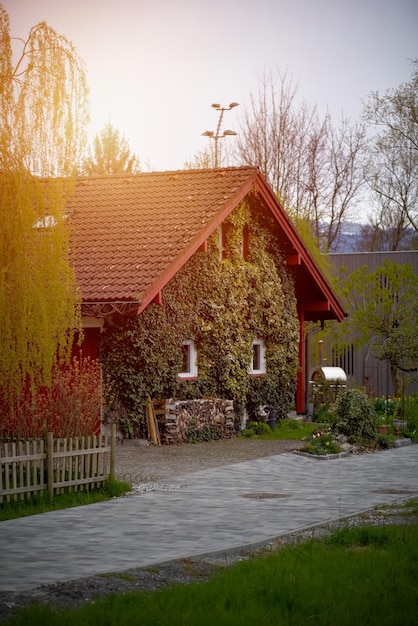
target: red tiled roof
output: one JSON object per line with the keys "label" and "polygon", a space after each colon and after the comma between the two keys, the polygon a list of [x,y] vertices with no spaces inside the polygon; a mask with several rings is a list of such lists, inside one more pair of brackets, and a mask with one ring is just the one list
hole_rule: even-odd
{"label": "red tiled roof", "polygon": [[[258,171],[254,168],[233,168],[222,170],[188,170],[176,172],[144,173],[133,175],[119,175],[99,176],[77,179],[75,191],[67,204],[73,226],[76,276],[84,301],[141,301],[144,294],[156,280],[172,264],[184,257],[185,250],[190,247],[220,212],[232,200],[235,206],[247,192],[249,181],[255,178]],[[193,247],[198,249],[201,242]]]}
{"label": "red tiled roof", "polygon": [[268,185],[255,167],[232,168],[101,176],[77,179],[75,191],[67,203],[71,216],[75,272],[84,302],[137,302],[139,311],[144,309],[207,238],[250,191],[255,190],[276,219],[282,239],[280,243],[283,253],[288,256],[295,278],[296,293],[300,309],[305,311],[305,319],[342,319],[344,312],[338,300]]}

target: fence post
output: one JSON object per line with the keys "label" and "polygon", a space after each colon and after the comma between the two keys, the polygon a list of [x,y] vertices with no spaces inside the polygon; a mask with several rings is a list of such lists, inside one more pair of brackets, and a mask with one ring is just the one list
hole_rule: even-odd
{"label": "fence post", "polygon": [[110,480],[114,480],[115,474],[115,455],[116,433],[116,425],[114,422],[111,426],[111,438],[110,467],[110,471],[109,478]]}
{"label": "fence post", "polygon": [[47,457],[47,485],[49,496],[52,497],[53,495],[53,433],[48,431],[47,436],[47,451],[46,449]]}

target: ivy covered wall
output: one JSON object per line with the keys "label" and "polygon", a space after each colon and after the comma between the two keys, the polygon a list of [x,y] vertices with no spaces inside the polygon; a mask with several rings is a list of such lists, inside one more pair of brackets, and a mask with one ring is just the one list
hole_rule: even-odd
{"label": "ivy covered wall", "polygon": [[[265,215],[255,201],[251,206],[244,201],[228,218],[224,248],[224,259],[220,260],[219,238],[216,233],[210,238],[207,252],[197,252],[164,288],[162,305],[151,304],[138,316],[130,318],[119,316],[106,325],[102,338],[101,356],[106,384],[108,409],[117,409],[128,420],[138,424],[139,432],[146,417],[144,408],[148,394],[154,398],[176,397],[180,399],[214,397],[233,400],[238,414],[246,408],[251,418],[261,403],[275,406],[279,417],[285,416],[293,403],[296,381],[299,330],[293,284],[279,251],[275,221],[270,215]],[[198,376],[196,380],[180,380],[178,375],[182,367],[182,341],[193,338],[197,351]],[[257,378],[249,374],[252,357],[252,340],[262,337],[266,351],[266,374]],[[247,251],[243,257],[244,231]]]}

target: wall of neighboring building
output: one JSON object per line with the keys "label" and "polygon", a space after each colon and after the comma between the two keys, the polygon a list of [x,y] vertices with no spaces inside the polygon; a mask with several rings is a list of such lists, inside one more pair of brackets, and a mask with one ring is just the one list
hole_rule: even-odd
{"label": "wall of neighboring building", "polygon": [[410,251],[367,252],[345,253],[332,253],[328,255],[337,271],[342,267],[346,268],[346,273],[349,274],[360,267],[366,265],[371,272],[383,264],[384,260],[388,259],[391,263],[410,264],[417,275],[418,273],[418,250],[412,250]]}
{"label": "wall of neighboring building", "polygon": [[[367,346],[357,350],[347,350],[344,354],[337,357],[328,350],[327,354],[328,364],[343,367],[348,377],[348,384],[363,387],[372,396],[393,396],[393,389],[388,362],[373,358],[372,341]],[[365,266],[372,271],[381,266],[386,258],[393,263],[410,264],[414,272],[418,275],[418,250],[409,251],[377,252],[342,253],[328,254],[337,272],[343,267],[347,275],[360,267]],[[418,392],[418,383],[410,380],[410,376],[405,372],[404,377],[406,395]]]}

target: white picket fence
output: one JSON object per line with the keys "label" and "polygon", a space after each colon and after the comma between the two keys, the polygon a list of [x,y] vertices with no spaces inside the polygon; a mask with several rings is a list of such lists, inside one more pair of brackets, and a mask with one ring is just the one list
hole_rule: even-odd
{"label": "white picket fence", "polygon": [[110,435],[66,438],[62,439],[53,437],[53,433],[47,433],[47,438],[28,441],[0,443],[0,503],[24,499],[36,493],[48,492],[50,496],[68,491],[88,490],[100,487],[106,480],[114,478],[114,467],[116,431],[113,427]]}

